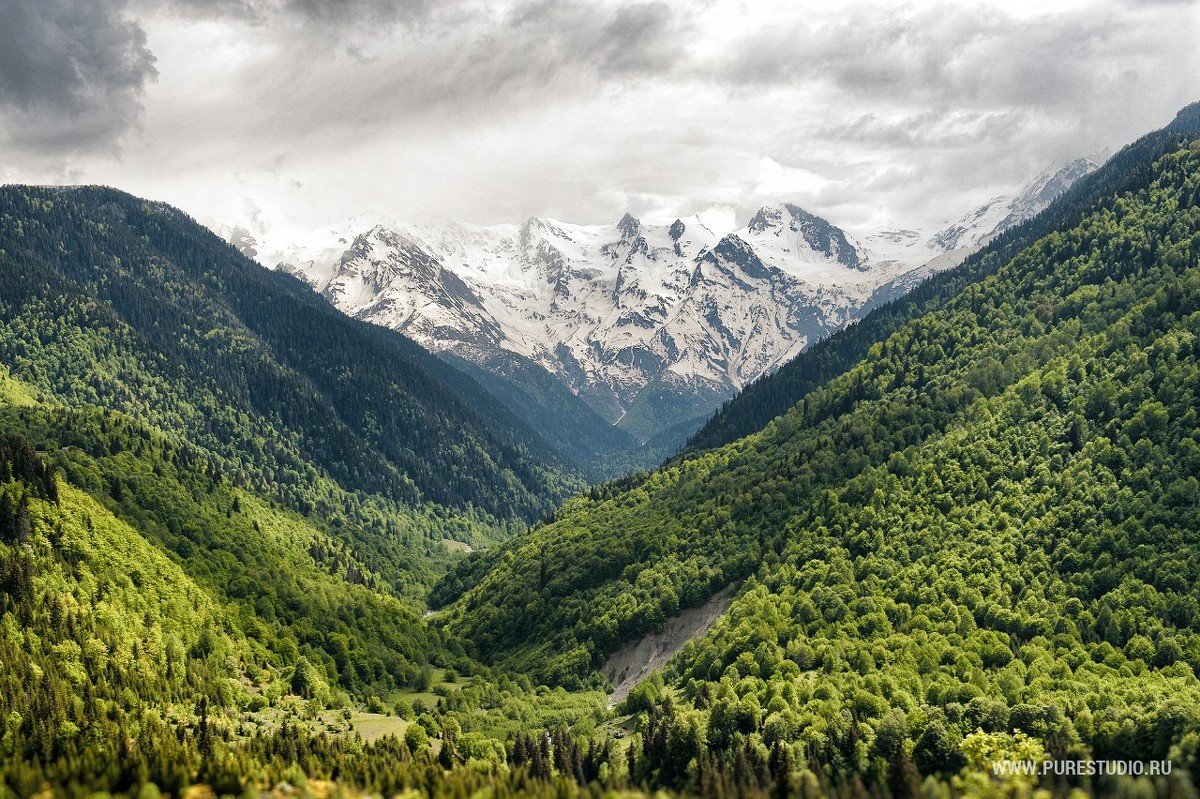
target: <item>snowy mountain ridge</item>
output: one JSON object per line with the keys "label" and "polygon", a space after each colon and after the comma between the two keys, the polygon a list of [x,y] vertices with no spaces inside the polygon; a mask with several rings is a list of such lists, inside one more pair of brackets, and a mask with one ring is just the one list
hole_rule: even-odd
{"label": "snowy mountain ridge", "polygon": [[334,263],[311,260],[280,264],[351,315],[404,332],[431,350],[448,350],[477,362],[495,347],[527,357],[557,376],[612,422],[620,419],[647,386],[659,382],[702,397],[695,415],[796,354],[806,344],[848,322],[882,284],[899,274],[895,265],[876,269],[867,255],[840,230],[794,206],[762,209],[746,228],[721,236],[695,218],[650,226],[628,215],[610,225],[574,225],[545,218],[485,228],[447,222],[425,225],[374,226],[359,235]]}
{"label": "snowy mountain ridge", "polygon": [[1062,165],[1057,164],[1030,182],[1016,196],[997,196],[932,236],[927,244],[943,252],[979,249],[999,234],[1036,216],[1077,180],[1095,170],[1107,160],[1110,153],[1104,150]]}
{"label": "snowy mountain ridge", "polygon": [[1084,159],[1035,180],[1013,198],[997,198],[932,236],[911,230],[874,232],[857,237],[791,203],[762,207],[741,229],[717,233],[695,217],[648,225],[629,214],[608,225],[577,225],[546,218],[486,227],[453,222],[373,224],[348,237],[289,255],[277,266],[301,278],[347,314],[403,332],[433,351],[448,351],[482,366],[500,350],[517,354],[545,368],[605,418],[644,439],[663,426],[702,417],[750,381],[779,367],[809,344],[860,318],[872,307],[902,294],[937,270],[951,267],[998,232],[1035,214],[1077,178],[1097,167],[1092,159]]}

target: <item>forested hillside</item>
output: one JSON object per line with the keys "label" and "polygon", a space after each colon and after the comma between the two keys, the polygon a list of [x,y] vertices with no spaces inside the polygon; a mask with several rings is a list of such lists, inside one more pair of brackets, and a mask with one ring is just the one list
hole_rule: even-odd
{"label": "forested hillside", "polygon": [[[149,783],[176,794],[190,784],[206,783],[222,794],[299,778],[357,774],[354,784],[395,791],[441,769],[427,743],[406,748],[393,739],[370,751],[352,736],[318,737],[334,723],[319,714],[343,713],[401,691],[426,692],[437,668],[476,669],[460,644],[423,624],[424,595],[465,544],[492,543],[548,509],[580,480],[558,466],[546,445],[467,378],[396,334],[348,320],[290,278],[262,270],[176,211],[103,188],[62,190],[9,187],[0,190],[0,654],[6,676],[0,691],[0,781],[18,796],[30,796],[48,783],[58,795],[137,791]],[[387,783],[368,776],[391,762]],[[401,767],[418,754],[423,766]]]}
{"label": "forested hillside", "polygon": [[[1184,140],[1179,123],[1123,151],[1069,208],[1024,228],[909,306],[891,306],[871,336],[826,349],[831,366],[761,431],[574,497],[509,543],[495,544],[582,483],[473,381],[393,333],[347,320],[291,279],[259,269],[172,209],[104,189],[0,189],[0,781],[7,795],[181,794],[196,785],[227,795],[594,796],[606,791],[741,796],[1033,796],[1033,778],[989,776],[988,764],[1000,758],[1171,760],[1174,773],[1155,782],[1066,779],[1043,787],[1108,795],[1196,797],[1200,745],[1200,143]],[[608,653],[730,585],[737,592],[728,613],[613,712],[605,711],[597,668]],[[493,545],[445,574],[464,544]]]}
{"label": "forested hillside", "polygon": [[[3,341],[11,366],[0,366],[0,697],[0,782],[6,795],[31,796],[49,787],[56,797],[108,792],[155,796],[202,784],[223,795],[321,779],[389,794],[437,783],[449,791],[479,788],[507,758],[501,742],[517,716],[547,728],[590,720],[599,709],[599,695],[539,695],[501,675],[456,686],[452,695],[429,694],[437,675],[472,674],[479,669],[457,641],[422,622],[423,596],[452,558],[449,541],[488,542],[519,522],[519,481],[507,516],[422,502],[419,495],[377,493],[306,457],[304,427],[287,434],[238,400],[254,392],[246,383],[225,389],[200,367],[224,362],[257,363],[316,404],[320,396],[307,380],[267,363],[263,342],[214,304],[207,320],[162,307],[147,310],[146,333],[57,273],[45,254],[63,258],[62,249],[37,246],[18,256],[4,250]],[[433,431],[444,437],[486,430],[448,390],[405,363],[376,365],[380,375],[402,367],[432,387],[436,420],[463,428]],[[352,720],[366,708],[396,736],[368,745],[353,733]],[[180,333],[178,359],[155,351],[164,328]],[[5,233],[22,240],[33,223],[15,215],[5,218]],[[188,303],[204,296],[204,282],[183,287],[163,281]],[[301,421],[342,425],[319,403]],[[473,758],[483,765],[447,778],[444,767]],[[457,452],[419,455],[481,456],[468,437]],[[332,332],[354,345],[356,325]],[[96,281],[111,290],[115,279],[95,269]],[[306,329],[295,328],[292,349],[299,352]],[[156,291],[161,274],[145,278],[145,290]],[[410,430],[400,425],[386,435],[401,439]],[[89,214],[88,203],[78,199],[74,211]],[[126,248],[111,268],[131,259]],[[205,354],[206,340],[221,344]]]}
{"label": "forested hillside", "polygon": [[[174,507],[180,520],[233,501],[233,517],[246,516],[255,536],[236,522],[196,521],[200,529],[225,528],[228,538],[210,543],[211,555],[179,561],[142,536],[150,521],[135,529],[111,511],[129,508],[128,498],[99,500],[76,487],[21,434],[0,433],[0,663],[0,785],[8,796],[179,795],[200,784],[217,795],[257,794],[260,790],[368,790],[382,794],[468,795],[488,785],[508,786],[527,795],[560,795],[540,754],[532,763],[545,772],[509,771],[502,740],[515,729],[513,719],[557,730],[564,757],[570,750],[564,724],[595,718],[598,697],[533,692],[506,678],[472,680],[436,696],[438,708],[396,702],[408,720],[383,717],[395,734],[369,744],[348,731],[357,698],[402,684],[430,688],[429,657],[470,670],[436,634],[427,636],[412,608],[363,584],[347,551],[291,515],[253,503],[221,481],[188,486],[200,499]],[[108,437],[143,452],[125,466],[151,465],[175,476],[174,456],[126,430]],[[6,426],[14,422],[13,402],[28,406],[29,390],[6,378],[0,381]],[[65,470],[75,482],[91,462],[76,452]],[[594,777],[603,751],[574,756]],[[220,575],[190,576],[204,563],[226,568]],[[249,560],[243,573],[230,563],[234,557]]]}
{"label": "forested hillside", "polygon": [[904,789],[919,775],[955,776],[970,760],[977,771],[996,752],[1176,759],[1176,768],[1193,767],[1200,734],[1200,587],[1200,427],[1200,145],[1194,143],[1149,163],[1129,154],[1124,175],[1103,177],[1122,189],[1086,206],[1071,225],[1047,233],[1011,256],[994,249],[966,271],[978,275],[932,313],[914,313],[845,373],[815,388],[760,433],[568,502],[550,524],[464,564],[437,588],[446,628],[471,640],[482,658],[565,684],[586,684],[607,652],[727,585],[745,580],[724,622],[675,661],[668,688],[635,690],[628,708],[649,711],[644,748],[633,769],[678,788],[739,773],[750,785],[786,787],[796,765]]}
{"label": "forested hillside", "polygon": [[10,187],[0,190],[0,326],[0,356],[16,376],[67,405],[103,404],[194,442],[258,485],[299,506],[312,500],[306,484],[326,475],[347,491],[382,495],[408,505],[426,501],[461,510],[478,510],[500,520],[537,518],[580,482],[559,473],[549,447],[469,379],[397,334],[345,318],[293,279],[260,268],[174,209],[104,188],[54,189]]}
{"label": "forested hillside", "polygon": [[478,381],[505,407],[510,409],[529,425],[539,430],[546,441],[578,467],[592,482],[624,473],[614,462],[627,458],[644,464],[661,462],[662,458],[639,458],[637,441],[631,434],[611,424],[542,367],[515,353],[499,352],[492,354],[482,366],[448,351],[440,354],[442,358]]}

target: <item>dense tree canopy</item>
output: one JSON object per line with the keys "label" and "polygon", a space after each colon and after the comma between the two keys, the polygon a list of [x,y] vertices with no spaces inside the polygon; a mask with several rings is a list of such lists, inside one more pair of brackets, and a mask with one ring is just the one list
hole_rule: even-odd
{"label": "dense tree canopy", "polygon": [[260,268],[174,209],[99,187],[66,190],[8,187],[0,189],[0,357],[15,376],[69,406],[99,404],[185,437],[289,500],[301,501],[294,483],[327,475],[347,490],[380,494],[408,504],[426,501],[461,510],[477,509],[499,519],[535,519],[580,482],[563,474],[549,447],[466,376],[394,332],[346,318],[292,277]]}

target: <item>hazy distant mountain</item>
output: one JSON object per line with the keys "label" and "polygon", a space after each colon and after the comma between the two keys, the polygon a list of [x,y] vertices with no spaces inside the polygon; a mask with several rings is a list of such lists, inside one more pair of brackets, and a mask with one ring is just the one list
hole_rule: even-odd
{"label": "hazy distant mountain", "polygon": [[1109,152],[1103,151],[1060,166],[1057,165],[1034,179],[1020,192],[1013,196],[998,196],[970,212],[934,235],[930,240],[930,246],[946,252],[980,247],[1000,233],[1032,218],[1043,210],[1077,180],[1095,170],[1107,160]]}

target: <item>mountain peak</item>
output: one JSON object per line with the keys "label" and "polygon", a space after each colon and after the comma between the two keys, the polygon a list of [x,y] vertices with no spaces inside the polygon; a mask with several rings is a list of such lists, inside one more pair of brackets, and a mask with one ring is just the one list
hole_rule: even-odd
{"label": "mountain peak", "polygon": [[754,233],[759,233],[771,229],[777,228],[782,226],[782,221],[783,213],[780,208],[772,206],[762,206],[751,219],[748,225],[748,229]]}
{"label": "mountain peak", "polygon": [[543,248],[548,246],[552,247],[552,241],[559,232],[549,220],[538,217],[531,217],[519,227],[517,240],[520,248],[530,250]]}
{"label": "mountain peak", "polygon": [[770,278],[770,273],[751,245],[735,234],[728,234],[720,240],[716,246],[704,258],[715,264],[722,261],[737,268],[743,275],[757,279],[766,280]]}
{"label": "mountain peak", "polygon": [[617,229],[621,234],[623,239],[631,239],[637,236],[640,231],[640,221],[627,212],[622,217],[617,224]]}
{"label": "mountain peak", "polygon": [[[778,238],[791,240],[794,247],[806,248],[830,260],[852,268],[862,270],[866,268],[862,257],[840,228],[792,203],[784,203],[781,207],[763,206],[749,222],[747,229],[750,234],[760,234],[769,233]],[[785,235],[785,231],[799,235],[799,239]]]}
{"label": "mountain peak", "polygon": [[1200,133],[1200,101],[1196,101],[1182,108],[1177,114],[1174,120],[1167,126],[1167,130],[1177,131],[1185,133]]}
{"label": "mountain peak", "polygon": [[1095,169],[1106,160],[1106,152],[1102,151],[1092,155],[1077,159],[1061,166],[1053,167],[1033,180],[1011,203],[1015,214],[1020,214],[1019,218],[1006,219],[1000,224],[1005,228],[1031,217],[1065,191],[1077,180]]}
{"label": "mountain peak", "polygon": [[995,197],[962,217],[951,225],[933,235],[929,240],[930,246],[948,252],[982,246],[1001,233],[1034,217],[1046,208],[1078,180],[1094,171],[1107,160],[1108,151],[1100,151],[1064,164],[1057,164],[1029,182],[1015,195]]}
{"label": "mountain peak", "polygon": [[[641,437],[653,434],[666,385],[685,406],[687,418],[711,412],[715,402],[783,363],[806,345],[862,315],[874,302],[907,290],[918,278],[956,263],[952,257],[928,265],[942,251],[926,244],[928,235],[900,229],[852,238],[845,231],[798,205],[782,200],[760,207],[746,226],[736,231],[712,231],[699,216],[678,217],[666,225],[644,225],[633,213],[623,213],[614,224],[580,225],[534,216],[515,226],[401,225],[400,242],[390,253],[375,239],[368,258],[338,269],[341,254],[296,268],[349,315],[402,331],[430,349],[450,352],[486,370],[497,352],[516,353],[549,372],[600,415]],[[992,209],[991,226],[1010,212],[1007,198]]]}

